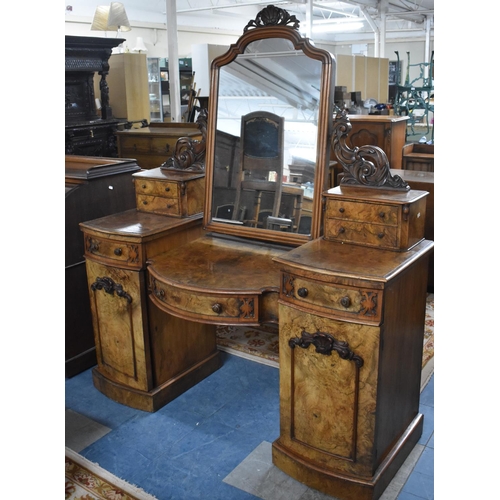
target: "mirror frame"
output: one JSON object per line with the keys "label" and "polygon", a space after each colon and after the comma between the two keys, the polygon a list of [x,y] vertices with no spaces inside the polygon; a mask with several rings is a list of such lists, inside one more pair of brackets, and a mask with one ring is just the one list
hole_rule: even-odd
{"label": "mirror frame", "polygon": [[[211,232],[289,245],[300,245],[310,240],[320,237],[322,233],[322,194],[327,188],[328,174],[327,170],[330,161],[331,141],[333,126],[334,105],[333,101],[335,78],[335,59],[328,51],[315,47],[309,39],[301,36],[298,30],[298,20],[282,9],[273,6],[269,6],[258,14],[256,21],[251,21],[246,27],[242,36],[230,46],[227,52],[213,60],[211,66],[210,97],[208,119],[206,158],[206,187],[204,211],[204,228]],[[271,38],[282,38],[291,41],[295,50],[300,50],[307,56],[321,62],[322,66],[320,82],[320,103],[318,113],[318,122],[316,152],[316,162],[313,198],[311,233],[307,235],[223,223],[212,220],[212,197],[214,174],[216,129],[218,104],[219,76],[220,68],[232,62],[238,55],[243,54],[247,46],[254,41]],[[281,14],[268,20],[265,10],[271,8],[271,14]],[[262,25],[262,18],[269,23]],[[293,22],[292,26],[286,25]]]}

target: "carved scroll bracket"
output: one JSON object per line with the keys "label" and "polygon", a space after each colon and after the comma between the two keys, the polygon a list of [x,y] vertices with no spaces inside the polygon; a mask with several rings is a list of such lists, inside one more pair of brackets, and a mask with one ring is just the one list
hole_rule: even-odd
{"label": "carved scroll bracket", "polygon": [[333,336],[327,333],[318,331],[313,334],[303,331],[300,338],[296,337],[289,340],[289,345],[292,349],[297,346],[306,349],[312,344],[316,347],[316,352],[325,355],[331,355],[332,351],[338,352],[340,358],[354,362],[359,369],[364,365],[364,360],[350,349],[348,343],[336,340]]}
{"label": "carved scroll bracket", "polygon": [[124,290],[122,285],[114,282],[111,278],[107,277],[97,277],[95,282],[91,284],[91,289],[94,291],[103,289],[105,292],[112,295],[116,292],[117,296],[121,297],[126,299],[129,304],[132,302],[132,297],[126,292]]}
{"label": "carved scroll bracket", "polygon": [[332,147],[339,162],[342,166],[344,175],[339,185],[344,185],[403,191],[409,191],[410,187],[399,175],[391,175],[389,162],[386,154],[381,148],[371,145],[366,145],[359,147],[351,148],[345,143],[352,126],[347,116],[347,111],[337,112],[334,121]]}
{"label": "carved scroll bracket", "polygon": [[208,113],[206,109],[202,109],[197,119],[197,125],[202,134],[202,140],[200,141],[187,137],[182,137],[177,140],[173,155],[160,166],[161,170],[165,171],[184,172],[204,172],[205,168],[206,143],[207,123]]}
{"label": "carved scroll bracket", "polygon": [[271,5],[269,5],[260,11],[257,15],[256,19],[249,22],[244,29],[244,33],[250,29],[255,28],[259,28],[269,26],[289,26],[294,29],[298,30],[299,28],[300,22],[295,15],[291,15],[285,10]]}

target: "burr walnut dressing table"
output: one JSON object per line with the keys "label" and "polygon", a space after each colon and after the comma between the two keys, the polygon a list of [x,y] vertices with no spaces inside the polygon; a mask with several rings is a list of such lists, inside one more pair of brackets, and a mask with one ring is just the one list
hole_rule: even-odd
{"label": "burr walnut dressing table", "polygon": [[[425,192],[411,190],[400,176],[392,176],[386,154],[377,146],[348,147],[345,142],[352,126],[345,114],[334,114],[333,97],[335,61],[329,53],[315,47],[298,33],[299,21],[284,10],[269,5],[250,21],[238,41],[212,62],[210,111],[208,117],[203,235],[151,256],[145,265],[148,283],[149,339],[158,340],[151,355],[158,364],[194,357],[202,338],[210,346],[215,343],[215,324],[254,325],[269,322],[279,323],[280,361],[280,435],[273,444],[273,463],[295,479],[342,500],[378,499],[417,441],[422,431],[423,417],[418,410],[425,309],[426,268],[433,243],[424,239]],[[254,225],[239,207],[235,215],[236,190],[232,180],[240,178],[238,155],[227,149],[238,143],[242,115],[256,110],[231,107],[240,92],[259,96],[284,117],[283,158],[287,163],[300,137],[304,159],[314,157],[313,186],[297,184],[311,200],[310,213],[311,223],[303,230],[285,212],[271,219],[278,224]],[[332,146],[345,174],[338,189],[327,191],[327,170]],[[243,207],[253,210],[256,193],[249,192]],[[212,352],[207,347],[198,362],[207,364]],[[225,206],[230,217],[220,217],[220,206]],[[266,183],[283,181],[269,173]],[[183,342],[185,332],[194,333]]]}

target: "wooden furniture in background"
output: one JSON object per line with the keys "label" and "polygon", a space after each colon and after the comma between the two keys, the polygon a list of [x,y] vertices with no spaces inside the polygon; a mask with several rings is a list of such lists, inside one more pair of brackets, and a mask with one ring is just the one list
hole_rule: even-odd
{"label": "wooden furniture in background", "polygon": [[[402,150],[406,140],[406,123],[409,117],[401,117],[386,115],[349,115],[352,128],[348,141],[352,147],[358,147],[366,145],[372,145],[380,147],[387,155],[391,169],[402,169]],[[331,156],[332,160],[338,160],[332,150]],[[343,171],[339,163],[339,172]]]}
{"label": "wooden furniture in background", "polygon": [[135,206],[135,195],[131,175],[141,169],[134,160],[124,160],[79,156],[65,156],[65,282],[65,371],[68,378],[96,364],[95,347],[84,258],[84,241],[79,226],[80,222],[129,209]]}
{"label": "wooden furniture in background", "polygon": [[414,143],[404,145],[402,152],[402,169],[407,170],[434,172],[434,145]]}
{"label": "wooden furniture in background", "polygon": [[147,60],[146,54],[134,53],[112,54],[109,60],[110,70],[107,78],[110,94],[110,103],[115,117],[128,121],[134,121],[138,122],[142,120],[149,122],[150,118]]}
{"label": "wooden furniture in background", "polygon": [[[118,38],[84,37],[66,35],[65,40],[65,155],[75,155],[117,157],[115,132],[120,122],[113,116],[109,98],[109,90],[107,79],[111,50],[125,40]],[[96,96],[94,90],[94,76],[96,72],[100,77],[98,84],[101,93]],[[101,115],[97,114],[95,98],[100,97],[101,103]]]}
{"label": "wooden furniture in background", "polygon": [[188,137],[197,140],[201,140],[202,134],[195,123],[151,123],[149,127],[144,128],[119,131],[116,133],[118,148],[118,156],[122,158],[135,158],[142,169],[151,169],[159,167],[173,154],[177,140],[181,137]]}

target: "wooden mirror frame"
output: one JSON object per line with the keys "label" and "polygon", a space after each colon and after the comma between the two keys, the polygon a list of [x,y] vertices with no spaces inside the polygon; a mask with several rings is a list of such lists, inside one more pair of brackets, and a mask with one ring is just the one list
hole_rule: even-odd
{"label": "wooden mirror frame", "polygon": [[[211,232],[289,245],[300,245],[321,235],[322,192],[327,189],[327,170],[330,160],[330,148],[333,125],[333,101],[335,77],[335,59],[328,51],[314,47],[308,38],[302,37],[298,31],[299,21],[284,10],[271,5],[262,10],[254,21],[250,21],[244,30],[244,34],[235,43],[231,45],[226,53],[214,59],[211,65],[210,100],[209,105],[206,156],[206,192],[204,210],[204,228]],[[288,40],[292,43],[295,50],[300,50],[308,57],[320,61],[322,65],[320,83],[320,99],[318,113],[315,178],[314,184],[311,231],[308,235],[222,223],[212,220],[214,170],[219,81],[219,69],[235,60],[238,55],[243,54],[247,46],[254,41],[272,38],[280,38]]]}

